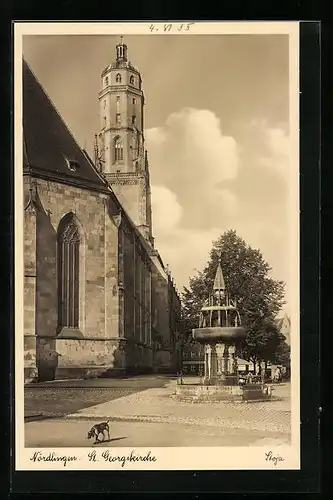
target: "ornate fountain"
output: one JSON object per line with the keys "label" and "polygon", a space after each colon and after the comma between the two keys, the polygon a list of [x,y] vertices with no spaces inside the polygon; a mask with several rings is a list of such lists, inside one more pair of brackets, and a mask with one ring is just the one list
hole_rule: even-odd
{"label": "ornate fountain", "polygon": [[199,322],[199,328],[193,329],[192,333],[194,340],[204,344],[205,357],[204,364],[205,368],[204,381],[204,385],[238,385],[238,369],[237,365],[236,348],[237,342],[241,340],[245,337],[245,330],[241,325],[241,319],[234,300],[230,299],[227,293],[221,265],[221,257],[219,259],[212,292],[201,310]]}
{"label": "ornate fountain", "polygon": [[199,383],[187,383],[182,380],[177,384],[175,392],[172,396],[182,401],[199,402],[216,402],[224,400],[237,400],[242,401],[271,399],[271,388],[264,384],[247,384],[243,386],[239,386],[237,359],[236,352],[238,342],[244,339],[246,333],[241,321],[236,302],[229,297],[226,288],[221,265],[221,257],[219,259],[212,291],[201,310],[199,321],[199,327],[192,330],[192,335],[194,340],[204,345],[204,364],[205,370],[203,380]]}

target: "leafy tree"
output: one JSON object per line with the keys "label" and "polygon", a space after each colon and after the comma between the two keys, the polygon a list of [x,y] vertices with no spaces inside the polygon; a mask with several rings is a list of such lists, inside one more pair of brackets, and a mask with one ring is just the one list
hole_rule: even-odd
{"label": "leafy tree", "polygon": [[281,343],[280,341],[280,343],[275,353],[275,355],[273,361],[276,364],[280,364],[284,366],[288,369],[290,368],[290,347],[287,343],[284,337]]}
{"label": "leafy tree", "polygon": [[220,236],[218,240],[213,243],[209,261],[204,269],[190,279],[188,288],[184,287],[183,298],[183,331],[187,331],[198,326],[199,313],[205,299],[211,293],[219,257],[221,256],[222,269],[229,297],[235,300],[242,319],[242,323],[246,329],[246,337],[244,342],[238,346],[238,353],[246,359],[250,360],[255,364],[262,360],[269,361],[273,360],[275,352],[282,340],[275,319],[283,304],[284,294],[284,286],[283,282],[275,280],[269,275],[271,269],[259,250],[251,248],[234,230],[229,230]]}

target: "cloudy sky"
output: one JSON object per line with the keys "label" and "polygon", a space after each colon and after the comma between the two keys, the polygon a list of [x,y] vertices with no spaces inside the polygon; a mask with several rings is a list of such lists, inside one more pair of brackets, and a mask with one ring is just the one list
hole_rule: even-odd
{"label": "cloudy sky", "polygon": [[[290,170],[289,153],[289,112],[288,37],[284,35],[238,35],[144,36],[125,36],[129,58],[141,71],[146,102],[145,109],[145,135],[150,162],[152,190],[154,235],[164,262],[168,264],[179,289],[188,283],[188,279],[206,264],[213,241],[226,230],[235,229],[253,248],[259,248],[272,268],[273,276],[286,282],[287,302],[290,294],[289,223]],[[109,36],[39,36],[24,36],[23,52],[26,60],[45,89],[81,146],[86,148],[92,157],[93,138],[99,127],[98,93],[100,89],[100,75],[105,66],[115,59],[115,46],[119,37]]]}

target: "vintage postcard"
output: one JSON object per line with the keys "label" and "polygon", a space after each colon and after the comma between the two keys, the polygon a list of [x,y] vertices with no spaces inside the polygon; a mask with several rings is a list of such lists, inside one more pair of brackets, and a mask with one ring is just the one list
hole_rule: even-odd
{"label": "vintage postcard", "polygon": [[15,147],[15,463],[16,470],[201,470],[224,469],[279,470],[300,468],[299,313],[299,26],[298,22],[78,23],[28,23],[14,25]]}

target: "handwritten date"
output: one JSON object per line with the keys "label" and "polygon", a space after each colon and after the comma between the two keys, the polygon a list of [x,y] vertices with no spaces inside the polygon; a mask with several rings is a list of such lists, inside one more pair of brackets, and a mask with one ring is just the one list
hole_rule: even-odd
{"label": "handwritten date", "polygon": [[189,22],[191,23],[173,24],[174,23],[166,24],[151,24],[148,29],[152,32],[159,32],[157,31],[169,32],[173,31],[174,32],[186,32],[190,31],[192,25],[196,23],[193,22]]}

